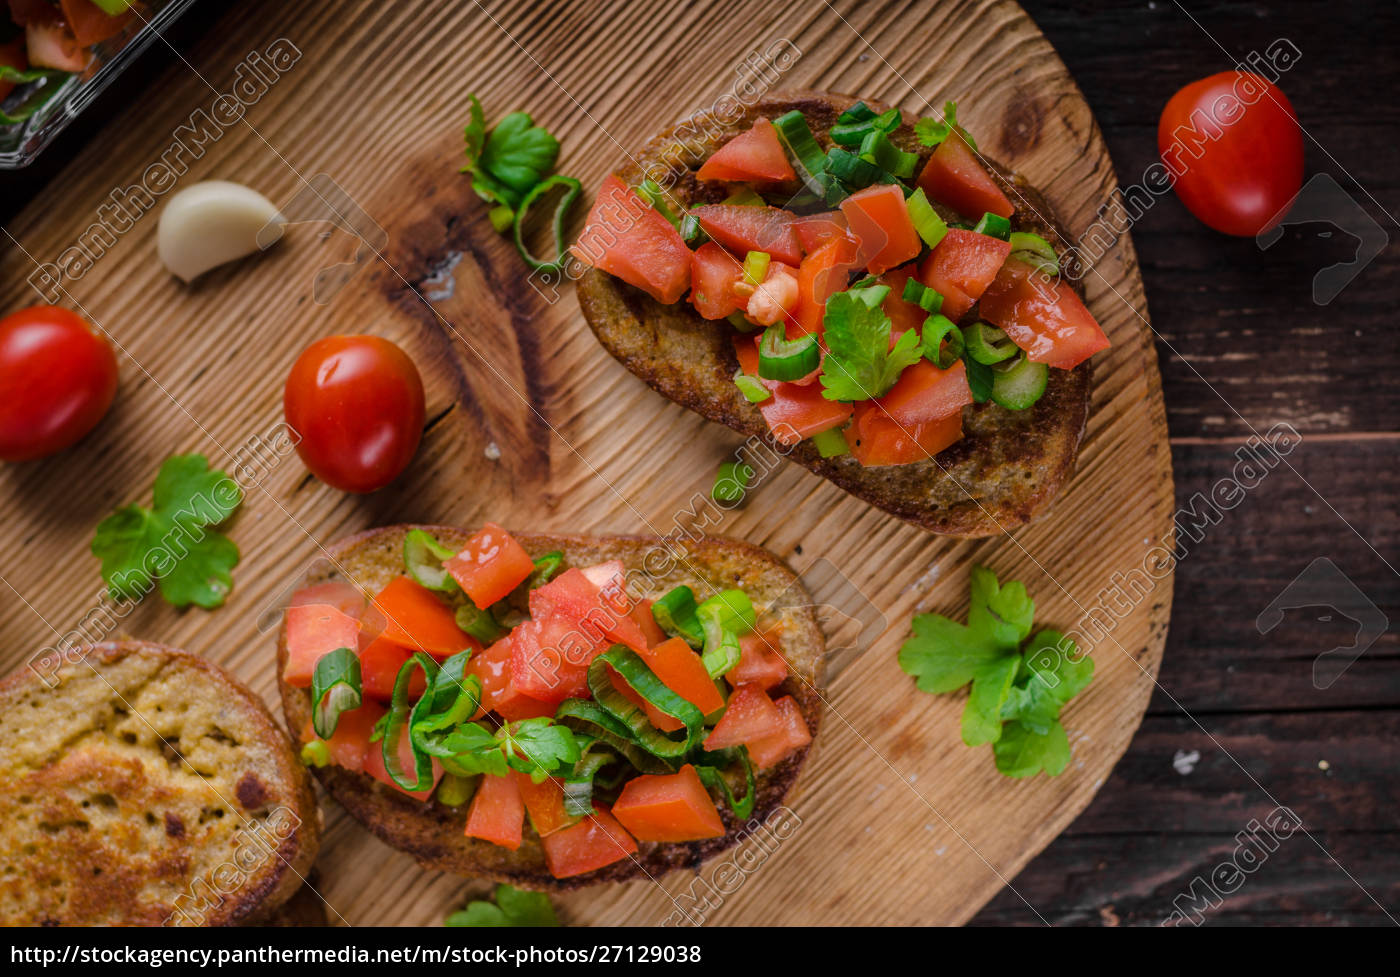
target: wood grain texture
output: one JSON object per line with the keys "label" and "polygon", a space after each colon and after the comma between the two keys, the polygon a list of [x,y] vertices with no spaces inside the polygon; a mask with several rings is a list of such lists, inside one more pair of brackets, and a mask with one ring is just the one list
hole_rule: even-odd
{"label": "wood grain texture", "polygon": [[[492,233],[458,166],[467,92],[479,93],[491,117],[525,106],[564,143],[561,167],[591,186],[661,126],[734,90],[745,55],[785,38],[801,51],[782,84],[870,94],[918,113],[953,97],[990,152],[1040,187],[1072,234],[1084,228],[1111,187],[1114,171],[1087,105],[1050,46],[1015,3],[971,0],[928,7],[910,3],[820,5],[635,3],[625,12],[598,4],[321,4],[241,6],[162,78],[160,101],[128,108],[8,228],[21,245],[0,255],[3,306],[23,304],[31,259],[51,261],[79,234],[115,183],[129,183],[170,144],[172,128],[229,84],[237,61],[283,35],[305,55],[182,179],[235,178],[286,202],[311,175],[326,172],[388,232],[387,249],[323,307],[310,298],[314,274],[351,251],[347,237],[294,226],[276,250],[179,288],[154,261],[154,216],[144,218],[71,289],[72,300],[111,332],[125,351],[119,407],[80,449],[41,464],[0,469],[0,517],[12,530],[0,548],[0,568],[11,589],[0,606],[9,666],[83,618],[101,586],[87,549],[92,527],[113,505],[144,497],[158,463],[171,451],[203,450],[217,461],[278,423],[284,371],[307,340],[334,332],[373,331],[403,344],[424,371],[431,423],[417,462],[403,481],[370,498],[348,498],[310,479],[294,458],[271,468],[229,530],[245,554],[228,607],[180,614],[149,600],[119,626],[211,656],[272,699],[274,638],[257,625],[328,542],[369,525],[406,521],[472,525],[486,518],[544,531],[672,531],[736,438],[653,395],[595,345],[567,288],[552,305],[524,284],[514,250]],[[1134,252],[1125,235],[1087,278],[1088,301],[1115,344],[1101,359],[1078,473],[1046,516],[1009,537],[967,543],[936,538],[882,515],[793,466],[775,469],[744,508],[705,528],[757,542],[829,584],[836,566],[880,612],[875,641],[832,682],[823,732],[794,806],[802,827],[707,919],[723,923],[956,923],[968,918],[1085,807],[1127,745],[1152,692],[1172,597],[1170,576],[1125,616],[1096,656],[1097,679],[1066,713],[1076,762],[1060,779],[1016,783],[996,774],[988,751],[963,748],[956,735],[961,698],[919,695],[893,659],[914,610],[965,613],[967,568],[975,560],[1028,585],[1043,623],[1072,627],[1116,573],[1132,570],[1171,528],[1173,490],[1162,401]],[[330,806],[319,880],[333,916],[364,923],[436,922],[463,897],[462,880],[422,873]],[[571,922],[656,923],[671,913],[691,879],[675,876],[566,898],[562,914]],[[712,24],[745,23],[744,46]]]}

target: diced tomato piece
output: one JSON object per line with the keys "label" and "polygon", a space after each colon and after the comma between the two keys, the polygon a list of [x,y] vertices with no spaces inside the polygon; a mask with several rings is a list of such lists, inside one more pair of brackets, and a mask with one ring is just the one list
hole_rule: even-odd
{"label": "diced tomato piece", "polygon": [[747,299],[736,292],[735,287],[743,279],[743,262],[712,241],[703,243],[691,256],[692,274],[691,303],[702,317],[711,320],[721,319],[745,307]]}
{"label": "diced tomato piece", "polygon": [[942,314],[955,321],[959,320],[982,295],[995,278],[1010,253],[1011,246],[1009,242],[960,228],[952,228],[920,265],[919,276],[923,283],[943,295]]}
{"label": "diced tomato piece", "polygon": [[117,15],[109,15],[90,0],[61,0],[63,15],[78,44],[85,47],[91,46],[118,34],[129,25],[135,13],[130,7]]}
{"label": "diced tomato piece", "polygon": [[917,272],[917,266],[912,262],[900,267],[887,271],[878,278],[879,283],[890,287],[890,293],[882,304],[882,309],[890,318],[892,323],[891,338],[892,343],[910,329],[920,329],[928,315],[920,306],[903,300],[902,296],[907,280]]}
{"label": "diced tomato piece", "polygon": [[[815,434],[844,424],[852,415],[852,405],[830,400],[821,395],[823,388],[818,384],[760,381],[773,392],[772,397],[757,406],[780,444],[791,445]],[[756,340],[741,336],[736,338],[736,352],[740,365],[744,372],[757,377],[758,357]]]}
{"label": "diced tomato piece", "polygon": [[1072,369],[1095,353],[1109,347],[1110,341],[1068,282],[1051,279],[1023,262],[1009,259],[983,297],[979,307],[980,316],[1003,330],[1016,345],[1026,351],[1028,359],[1062,369]]}
{"label": "diced tomato piece", "polygon": [[481,681],[483,689],[481,706],[472,718],[479,718],[489,711],[508,721],[554,715],[556,705],[531,698],[518,691],[511,683],[511,662],[514,648],[515,632],[512,634],[498,641],[482,652],[470,657],[465,674],[474,675]]}
{"label": "diced tomato piece", "polygon": [[796,267],[800,263],[802,255],[797,236],[793,227],[794,215],[780,208],[730,204],[711,204],[692,208],[691,213],[708,235],[716,242],[741,257],[752,251],[766,252],[774,259]]}
{"label": "diced tomato piece", "polygon": [[810,255],[830,240],[840,235],[847,230],[848,224],[845,215],[839,210],[795,218],[793,226],[803,251]]}
{"label": "diced tomato piece", "polygon": [[900,465],[928,460],[962,437],[962,415],[960,411],[940,420],[913,425],[901,425],[893,420],[874,401],[856,405],[853,424],[844,433],[853,456],[865,467]]}
{"label": "diced tomato piece", "polygon": [[510,684],[515,691],[540,701],[556,704],[568,698],[588,696],[587,671],[591,660],[608,648],[608,643],[591,638],[583,633],[580,627],[558,616],[532,619],[518,627],[512,635],[513,646],[510,671]]}
{"label": "diced tomato piece", "polygon": [[63,71],[80,72],[85,69],[91,58],[91,53],[77,42],[73,34],[60,19],[49,22],[30,21],[25,29],[27,59],[30,65],[36,68],[52,68]]}
{"label": "diced tomato piece", "polygon": [[656,622],[652,612],[653,601],[649,599],[642,599],[633,606],[629,615],[639,627],[643,634],[648,648],[654,648],[666,640],[666,635]]}
{"label": "diced tomato piece", "polygon": [[550,777],[537,784],[525,773],[513,771],[519,792],[532,826],[538,835],[543,837],[572,824],[579,819],[565,813],[564,804],[563,783],[559,778]]}
{"label": "diced tomato piece", "polygon": [[704,748],[711,751],[734,746],[774,734],[782,728],[783,720],[782,715],[764,690],[754,685],[743,684],[736,688],[730,697],[723,715],[703,744]]}
{"label": "diced tomato piece", "polygon": [[471,803],[464,834],[475,837],[512,850],[517,850],[522,843],[525,808],[517,779],[512,772],[503,776],[483,775]]}
{"label": "diced tomato piece", "polygon": [[841,202],[840,206],[848,221],[850,229],[860,242],[857,262],[865,265],[871,274],[878,275],[918,256],[923,245],[909,215],[901,187],[893,184],[877,184],[854,193]]}
{"label": "diced tomato piece", "polygon": [[917,182],[930,199],[952,208],[967,218],[976,219],[988,212],[1008,218],[1015,212],[1013,206],[961,135],[955,131],[939,145],[919,175]]}
{"label": "diced tomato piece", "polygon": [[725,828],[714,803],[692,765],[686,764],[677,773],[668,775],[641,775],[627,782],[612,809],[613,816],[639,841],[670,843],[696,841],[725,835]]}
{"label": "diced tomato piece", "polygon": [[811,742],[810,730],[800,708],[791,696],[785,696],[775,703],[783,718],[782,729],[770,736],[746,743],[751,760],[758,769],[767,769]]}
{"label": "diced tomato piece", "polygon": [[431,591],[406,575],[395,578],[374,597],[373,604],[386,617],[382,635],[397,645],[426,652],[436,658],[446,658],[467,649],[480,650],[480,643],[457,627],[454,612]]}
{"label": "diced tomato piece", "polygon": [[310,688],[316,664],[322,656],[340,648],[358,650],[360,623],[354,618],[327,604],[308,604],[287,609],[285,615],[288,658],[283,675],[283,680],[294,687]]}
{"label": "diced tomato piece", "polygon": [[796,328],[790,323],[788,329],[788,338],[795,338],[799,334],[821,334],[826,301],[833,295],[846,287],[850,272],[859,266],[856,261],[858,242],[849,233],[841,233],[831,238],[806,257],[798,268],[799,297]]}
{"label": "diced tomato piece", "polygon": [[[402,793],[419,800],[427,800],[432,794],[444,773],[442,766],[435,758],[432,762],[432,782],[429,787],[418,791],[409,791],[396,784],[388,773],[383,760],[383,741],[370,744],[364,755],[363,772]],[[414,760],[409,736],[406,729],[400,739],[398,754],[401,769],[409,777],[414,777]]]}
{"label": "diced tomato piece", "polygon": [[[0,66],[12,68],[18,71],[24,71],[28,66],[24,37],[17,37],[12,40],[0,45]],[[0,100],[6,98],[16,87],[14,83],[0,80]]]}
{"label": "diced tomato piece", "polygon": [[722,146],[701,166],[696,175],[699,180],[719,180],[733,182],[785,182],[795,180],[796,175],[778,138],[777,131],[768,119],[760,117],[756,120],[751,129],[732,138]]}
{"label": "diced tomato piece", "polygon": [[288,606],[293,607],[311,604],[325,604],[333,606],[350,616],[360,618],[368,603],[368,597],[360,588],[346,581],[330,580],[299,589],[294,593],[289,601]]}
{"label": "diced tomato piece", "polygon": [[626,590],[626,571],[622,560],[611,560],[591,566],[580,568],[580,572],[595,586],[599,588],[604,605],[615,611],[619,615],[630,615],[632,601]]}
{"label": "diced tomato piece", "polygon": [[602,185],[584,231],[570,250],[580,260],[640,288],[662,303],[672,304],[678,301],[690,285],[691,253],[675,227],[655,209],[644,202],[615,175],[609,175]]}
{"label": "diced tomato piece", "polygon": [[[325,740],[332,762],[339,766],[358,772],[363,770],[365,758],[371,746],[370,737],[376,724],[386,711],[384,707],[374,702],[365,702],[359,708],[341,713],[334,732],[329,740]],[[303,732],[303,743],[317,738],[309,720]],[[373,748],[379,749],[377,742]]]}
{"label": "diced tomato piece", "polygon": [[628,857],[638,850],[636,842],[620,823],[600,804],[593,815],[587,816],[575,824],[544,837],[541,841],[548,870],[557,879],[569,878],[599,869]]}
{"label": "diced tomato piece", "polygon": [[576,627],[583,637],[606,648],[610,643],[621,643],[639,653],[647,647],[645,637],[625,610],[619,610],[616,598],[606,594],[578,568],[570,568],[547,583],[531,591],[529,595],[530,616],[539,621],[556,615]]}
{"label": "diced tomato piece", "polygon": [[671,690],[696,707],[706,717],[724,707],[724,699],[699,656],[683,639],[677,637],[666,640],[640,655],[654,674]]}
{"label": "diced tomato piece", "polygon": [[734,687],[747,684],[766,691],[784,681],[788,674],[788,668],[780,652],[780,636],[771,632],[753,632],[740,637],[741,656],[738,663],[724,677]]}
{"label": "diced tomato piece", "polygon": [[459,552],[443,562],[443,566],[477,607],[484,609],[507,596],[533,573],[534,565],[529,555],[509,533],[496,524],[488,522],[470,538]]}
{"label": "diced tomato piece", "polygon": [[[386,703],[391,701],[395,680],[400,669],[413,655],[412,650],[399,646],[381,636],[375,639],[359,653],[363,694]],[[422,696],[427,682],[421,669],[415,669],[409,683],[408,696],[411,702]]]}
{"label": "diced tomato piece", "polygon": [[974,402],[966,377],[966,368],[963,360],[956,360],[948,370],[941,369],[926,359],[922,358],[903,371],[895,385],[878,402],[895,423],[911,428],[917,425],[941,420],[961,411],[963,406]]}

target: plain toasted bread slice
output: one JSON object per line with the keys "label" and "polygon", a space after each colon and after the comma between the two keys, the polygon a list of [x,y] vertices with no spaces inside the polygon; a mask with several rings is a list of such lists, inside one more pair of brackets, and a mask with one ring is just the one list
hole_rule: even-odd
{"label": "plain toasted bread slice", "polygon": [[[464,834],[468,806],[454,807],[413,799],[362,773],[331,765],[314,770],[324,786],[351,814],[389,845],[412,855],[426,868],[514,884],[521,887],[560,891],[602,882],[659,876],[672,869],[692,866],[736,844],[748,823],[766,818],[784,802],[810,750],[806,747],[758,776],[758,798],[751,822],[740,822],[720,803],[727,835],[707,841],[681,844],[642,843],[637,855],[590,874],[556,881],[546,869],[540,840],[526,821],[524,844],[515,852]],[[819,689],[826,645],[810,602],[793,572],[767,551],[744,542],[717,537],[667,544],[654,537],[566,535],[511,533],[533,558],[554,550],[563,551],[567,565],[581,567],[613,559],[621,560],[630,571],[643,572],[655,596],[681,584],[690,585],[700,600],[721,588],[745,589],[758,609],[767,608],[783,624],[780,652],[789,664],[790,676],[771,696],[792,695],[803,711],[810,731],[816,735],[822,697]],[[308,579],[307,584],[345,578],[371,595],[403,572],[403,539],[410,529],[425,528],[447,547],[462,548],[471,533],[451,527],[399,525],[367,531],[333,545],[328,552],[333,569]],[[311,705],[308,690],[280,684],[287,720],[294,737],[309,727]],[[279,676],[286,667],[285,627],[279,642]],[[662,555],[668,551],[679,555],[669,562]]]}
{"label": "plain toasted bread slice", "polygon": [[[789,450],[776,445],[758,407],[748,402],[732,381],[737,365],[729,323],[702,319],[685,298],[673,307],[661,304],[643,292],[597,269],[588,269],[578,281],[578,297],[587,322],[604,347],[638,377],[670,399],[741,434],[762,438],[788,457],[859,498],[935,533],[971,537],[994,535],[1022,525],[1045,509],[1071,474],[1088,413],[1092,369],[1088,360],[1072,371],[1050,369],[1047,391],[1031,409],[1013,412],[990,403],[964,408],[964,438],[930,460],[903,466],[864,468],[849,455],[823,460],[809,439]],[[674,206],[719,202],[730,192],[726,184],[697,181],[695,171],[718,147],[762,116],[771,120],[794,109],[802,110],[823,150],[832,146],[828,134],[837,117],[857,100],[849,95],[794,90],[763,97],[727,125],[680,123],[646,146],[616,173],[631,186],[647,175],[669,187]],[[1074,256],[1043,198],[1020,178],[994,167],[994,176],[1016,208],[1012,227],[1044,236],[1067,261]],[[907,122],[890,137],[901,150],[920,154],[920,168],[933,151],[921,145]],[[884,110],[882,104],[866,99],[873,109]]]}
{"label": "plain toasted bread slice", "polygon": [[124,641],[79,648],[47,681],[26,667],[0,683],[0,925],[226,925],[257,921],[271,914],[300,887],[320,845],[320,817],[310,779],[275,720],[258,698],[214,664],[182,651],[146,642]]}

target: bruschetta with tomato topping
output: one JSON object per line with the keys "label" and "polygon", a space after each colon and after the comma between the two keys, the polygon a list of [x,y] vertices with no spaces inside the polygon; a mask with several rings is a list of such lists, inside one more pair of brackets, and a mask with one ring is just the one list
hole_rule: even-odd
{"label": "bruschetta with tomato topping", "polygon": [[287,719],[306,761],[337,801],[385,842],[415,856],[426,868],[549,890],[648,876],[694,864],[736,843],[745,826],[779,808],[795,781],[817,730],[824,642],[810,600],[791,571],[763,549],[733,540],[666,541],[641,537],[594,537],[512,533],[490,523],[474,531],[432,526],[395,526],[364,532],[330,548],[331,572],[307,580],[287,607],[279,643],[280,688]]}
{"label": "bruschetta with tomato topping", "polygon": [[1047,506],[1072,471],[1087,416],[1092,356],[1110,343],[1078,292],[1075,259],[1039,193],[986,158],[949,104],[943,118],[905,119],[898,109],[828,93],[794,92],[763,97],[723,127],[683,123],[659,137],[603,182],[587,224],[570,253],[585,266],[577,291],[588,324],[609,352],[664,396],[748,436],[758,436],[852,494],[934,532],[975,538],[1024,525]]}

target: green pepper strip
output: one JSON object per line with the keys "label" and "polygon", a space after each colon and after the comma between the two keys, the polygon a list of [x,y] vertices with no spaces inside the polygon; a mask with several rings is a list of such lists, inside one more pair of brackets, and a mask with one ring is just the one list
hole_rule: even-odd
{"label": "green pepper strip", "polygon": [[825,196],[828,186],[819,179],[824,167],[824,155],[811,131],[810,127],[800,110],[793,110],[776,119],[773,123],[783,143],[795,162],[797,171],[808,191],[818,196]]}
{"label": "green pepper strip", "polygon": [[[682,756],[690,751],[701,739],[704,729],[704,717],[695,706],[662,683],[635,652],[621,645],[615,645],[591,662],[587,675],[588,686],[596,702],[629,730],[634,741],[655,756],[669,759]],[[645,712],[613,686],[607,671],[609,666],[616,670],[632,689],[654,707],[682,722],[687,730],[683,740],[674,740],[650,724]]]}
{"label": "green pepper strip", "polygon": [[[940,314],[933,314],[925,320],[922,332],[922,344],[924,357],[941,369],[949,369],[962,354],[964,347],[964,336],[951,319]],[[944,349],[945,339],[948,348]]]}
{"label": "green pepper strip", "polygon": [[360,707],[362,700],[361,670],[358,656],[348,648],[338,648],[324,655],[318,660],[314,668],[311,693],[313,704],[313,729],[318,737],[328,738],[334,734],[341,713]]}
{"label": "green pepper strip", "polygon": [[[756,782],[753,766],[746,747],[741,746],[732,751],[728,750],[706,753],[694,764],[694,768],[707,788],[721,790],[733,814],[740,820],[746,820],[752,816],[756,800]],[[726,777],[712,760],[718,760],[725,766],[732,765],[731,752],[737,752],[745,770],[746,790],[742,799],[736,799]]]}
{"label": "green pepper strip", "polygon": [[792,340],[786,339],[785,326],[781,323],[776,323],[766,329],[760,341],[758,374],[761,379],[781,381],[790,381],[800,379],[811,373],[821,364],[821,353],[816,334],[807,334]]}
{"label": "green pepper strip", "polygon": [[407,780],[399,756],[400,739],[411,725],[420,704],[429,698],[426,694],[411,708],[407,700],[408,688],[415,668],[421,668],[430,684],[435,678],[440,668],[433,659],[421,652],[417,652],[398,670],[393,689],[390,710],[386,716],[381,743],[382,757],[386,771],[395,784],[407,791],[413,792],[427,789],[432,783],[431,758],[413,745],[410,733],[410,743],[414,764],[414,780]]}
{"label": "green pepper strip", "polygon": [[[527,193],[516,212],[514,223],[514,238],[517,249],[524,261],[534,270],[551,271],[558,270],[565,258],[564,223],[568,211],[581,192],[581,184],[577,179],[557,174],[544,180]],[[524,242],[523,231],[528,212],[533,203],[550,190],[560,185],[569,188],[556,206],[552,219],[554,243],[554,258],[548,261],[540,261],[531,254]]]}
{"label": "green pepper strip", "polygon": [[650,753],[632,738],[631,731],[595,702],[581,699],[568,699],[561,703],[555,714],[555,720],[573,730],[593,737],[615,751],[640,772],[646,774],[665,774],[674,773],[677,765]]}
{"label": "green pepper strip", "polygon": [[681,585],[673,589],[652,604],[652,615],[659,627],[668,635],[681,637],[695,649],[704,645],[704,631],[697,615],[697,607],[693,592],[688,586]]}

